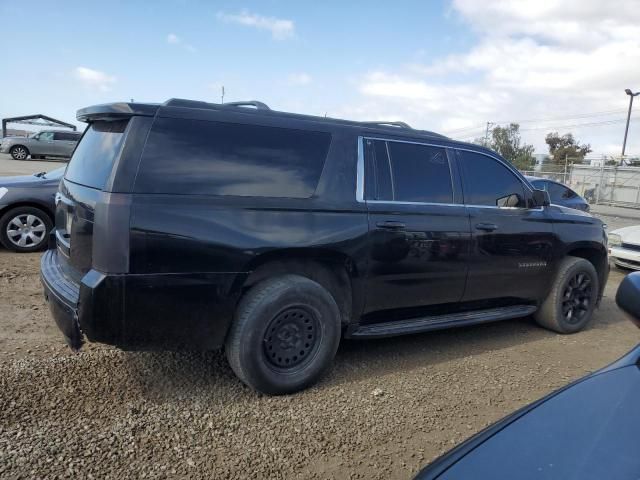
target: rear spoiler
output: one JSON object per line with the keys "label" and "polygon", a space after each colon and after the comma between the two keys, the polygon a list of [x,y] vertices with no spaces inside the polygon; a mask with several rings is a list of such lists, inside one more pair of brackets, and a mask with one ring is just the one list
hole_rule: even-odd
{"label": "rear spoiler", "polygon": [[159,107],[159,104],[131,103],[127,102],[119,102],[115,103],[102,104],[88,107],[78,110],[76,116],[77,120],[83,122],[91,122],[99,120],[115,120],[124,119],[134,115],[143,116],[154,116]]}

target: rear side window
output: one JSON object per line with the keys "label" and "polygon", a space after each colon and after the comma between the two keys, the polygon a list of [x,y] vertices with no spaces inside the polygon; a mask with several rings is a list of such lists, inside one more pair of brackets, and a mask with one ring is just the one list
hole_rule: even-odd
{"label": "rear side window", "polygon": [[154,123],[146,145],[136,183],[135,190],[141,193],[163,193],[308,198],[316,189],[329,148],[331,137],[330,133],[251,125],[165,118],[158,118]]}
{"label": "rear side window", "polygon": [[119,153],[128,120],[108,122],[104,121],[91,123],[75,150],[65,173],[65,179],[75,183],[97,189],[104,189],[111,172],[114,162]]}
{"label": "rear side window", "polygon": [[459,151],[461,158],[461,164],[464,180],[464,193],[465,203],[469,205],[508,207],[524,207],[526,200],[523,184],[516,175],[498,161],[486,155],[465,151]]}
{"label": "rear side window", "polygon": [[448,159],[444,148],[402,142],[375,140],[367,140],[367,154],[374,167],[374,173],[376,177],[376,191],[374,195],[376,200],[406,202],[437,203],[452,203],[453,197],[451,174]]}
{"label": "rear side window", "polygon": [[71,141],[76,141],[80,138],[80,134],[76,133],[64,132],[54,132],[54,140]]}

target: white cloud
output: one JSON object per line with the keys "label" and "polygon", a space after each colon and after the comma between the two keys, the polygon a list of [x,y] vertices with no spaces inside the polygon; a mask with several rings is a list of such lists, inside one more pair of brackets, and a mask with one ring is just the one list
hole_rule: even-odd
{"label": "white cloud", "polygon": [[82,66],[79,66],[74,69],[73,74],[75,78],[85,85],[85,87],[102,92],[109,92],[116,81],[116,77],[107,74],[101,71]]}
{"label": "white cloud", "polygon": [[298,73],[294,73],[290,74],[287,78],[287,84],[294,86],[304,86],[310,84],[313,80],[310,74],[302,72]]}
{"label": "white cloud", "polygon": [[270,32],[273,38],[277,40],[283,40],[293,36],[295,27],[293,21],[285,19],[281,19],[273,17],[267,17],[252,13],[247,10],[243,10],[238,14],[230,14],[223,12],[218,12],[217,15],[218,20],[228,23],[233,23],[262,30],[266,30]]}
{"label": "white cloud", "polygon": [[[359,89],[366,99],[363,105],[347,108],[366,116],[369,111],[361,106],[375,104],[372,114],[401,112],[402,116],[391,119],[406,119],[420,127],[443,131],[470,128],[457,136],[465,138],[481,136],[485,122],[536,119],[606,111],[613,113],[597,117],[522,123],[523,137],[544,151],[544,134],[558,126],[612,120],[619,123],[589,127],[567,127],[561,130],[574,132],[580,140],[592,143],[597,151],[609,150],[621,137],[628,98],[623,91],[627,87],[638,88],[638,71],[635,66],[640,65],[640,11],[635,0],[612,0],[605,2],[578,0],[550,0],[543,2],[509,2],[502,0],[453,0],[453,10],[478,34],[478,41],[465,52],[440,58],[429,63],[408,65],[403,69],[383,69],[360,76]],[[637,138],[633,154],[640,151],[640,138]]]}
{"label": "white cloud", "polygon": [[193,45],[184,42],[182,38],[174,33],[169,33],[166,38],[167,43],[173,45],[180,45],[186,50],[191,53],[195,53],[197,50]]}

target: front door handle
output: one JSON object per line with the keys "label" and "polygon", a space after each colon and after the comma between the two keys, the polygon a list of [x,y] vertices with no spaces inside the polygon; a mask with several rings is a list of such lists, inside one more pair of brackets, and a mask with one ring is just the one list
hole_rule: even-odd
{"label": "front door handle", "polygon": [[495,224],[491,223],[479,223],[475,225],[475,229],[489,232],[494,231],[499,227]]}
{"label": "front door handle", "polygon": [[406,224],[402,222],[394,221],[383,221],[375,223],[377,224],[375,225],[379,228],[391,230],[402,230],[406,228]]}

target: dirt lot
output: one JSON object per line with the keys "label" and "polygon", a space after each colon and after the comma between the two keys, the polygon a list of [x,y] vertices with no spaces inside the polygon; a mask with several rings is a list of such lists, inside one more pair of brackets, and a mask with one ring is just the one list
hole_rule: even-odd
{"label": "dirt lot", "polygon": [[269,398],[255,394],[236,380],[220,353],[133,353],[92,345],[75,355],[65,347],[44,303],[38,277],[39,254],[17,255],[0,249],[0,478],[360,478],[405,479],[445,450],[513,410],[621,356],[640,340],[640,332],[618,312],[612,299],[623,273],[613,270],[600,311],[588,330],[572,336],[560,336],[541,329],[527,319],[394,339],[363,342],[343,342],[329,377],[308,391],[288,397]]}

